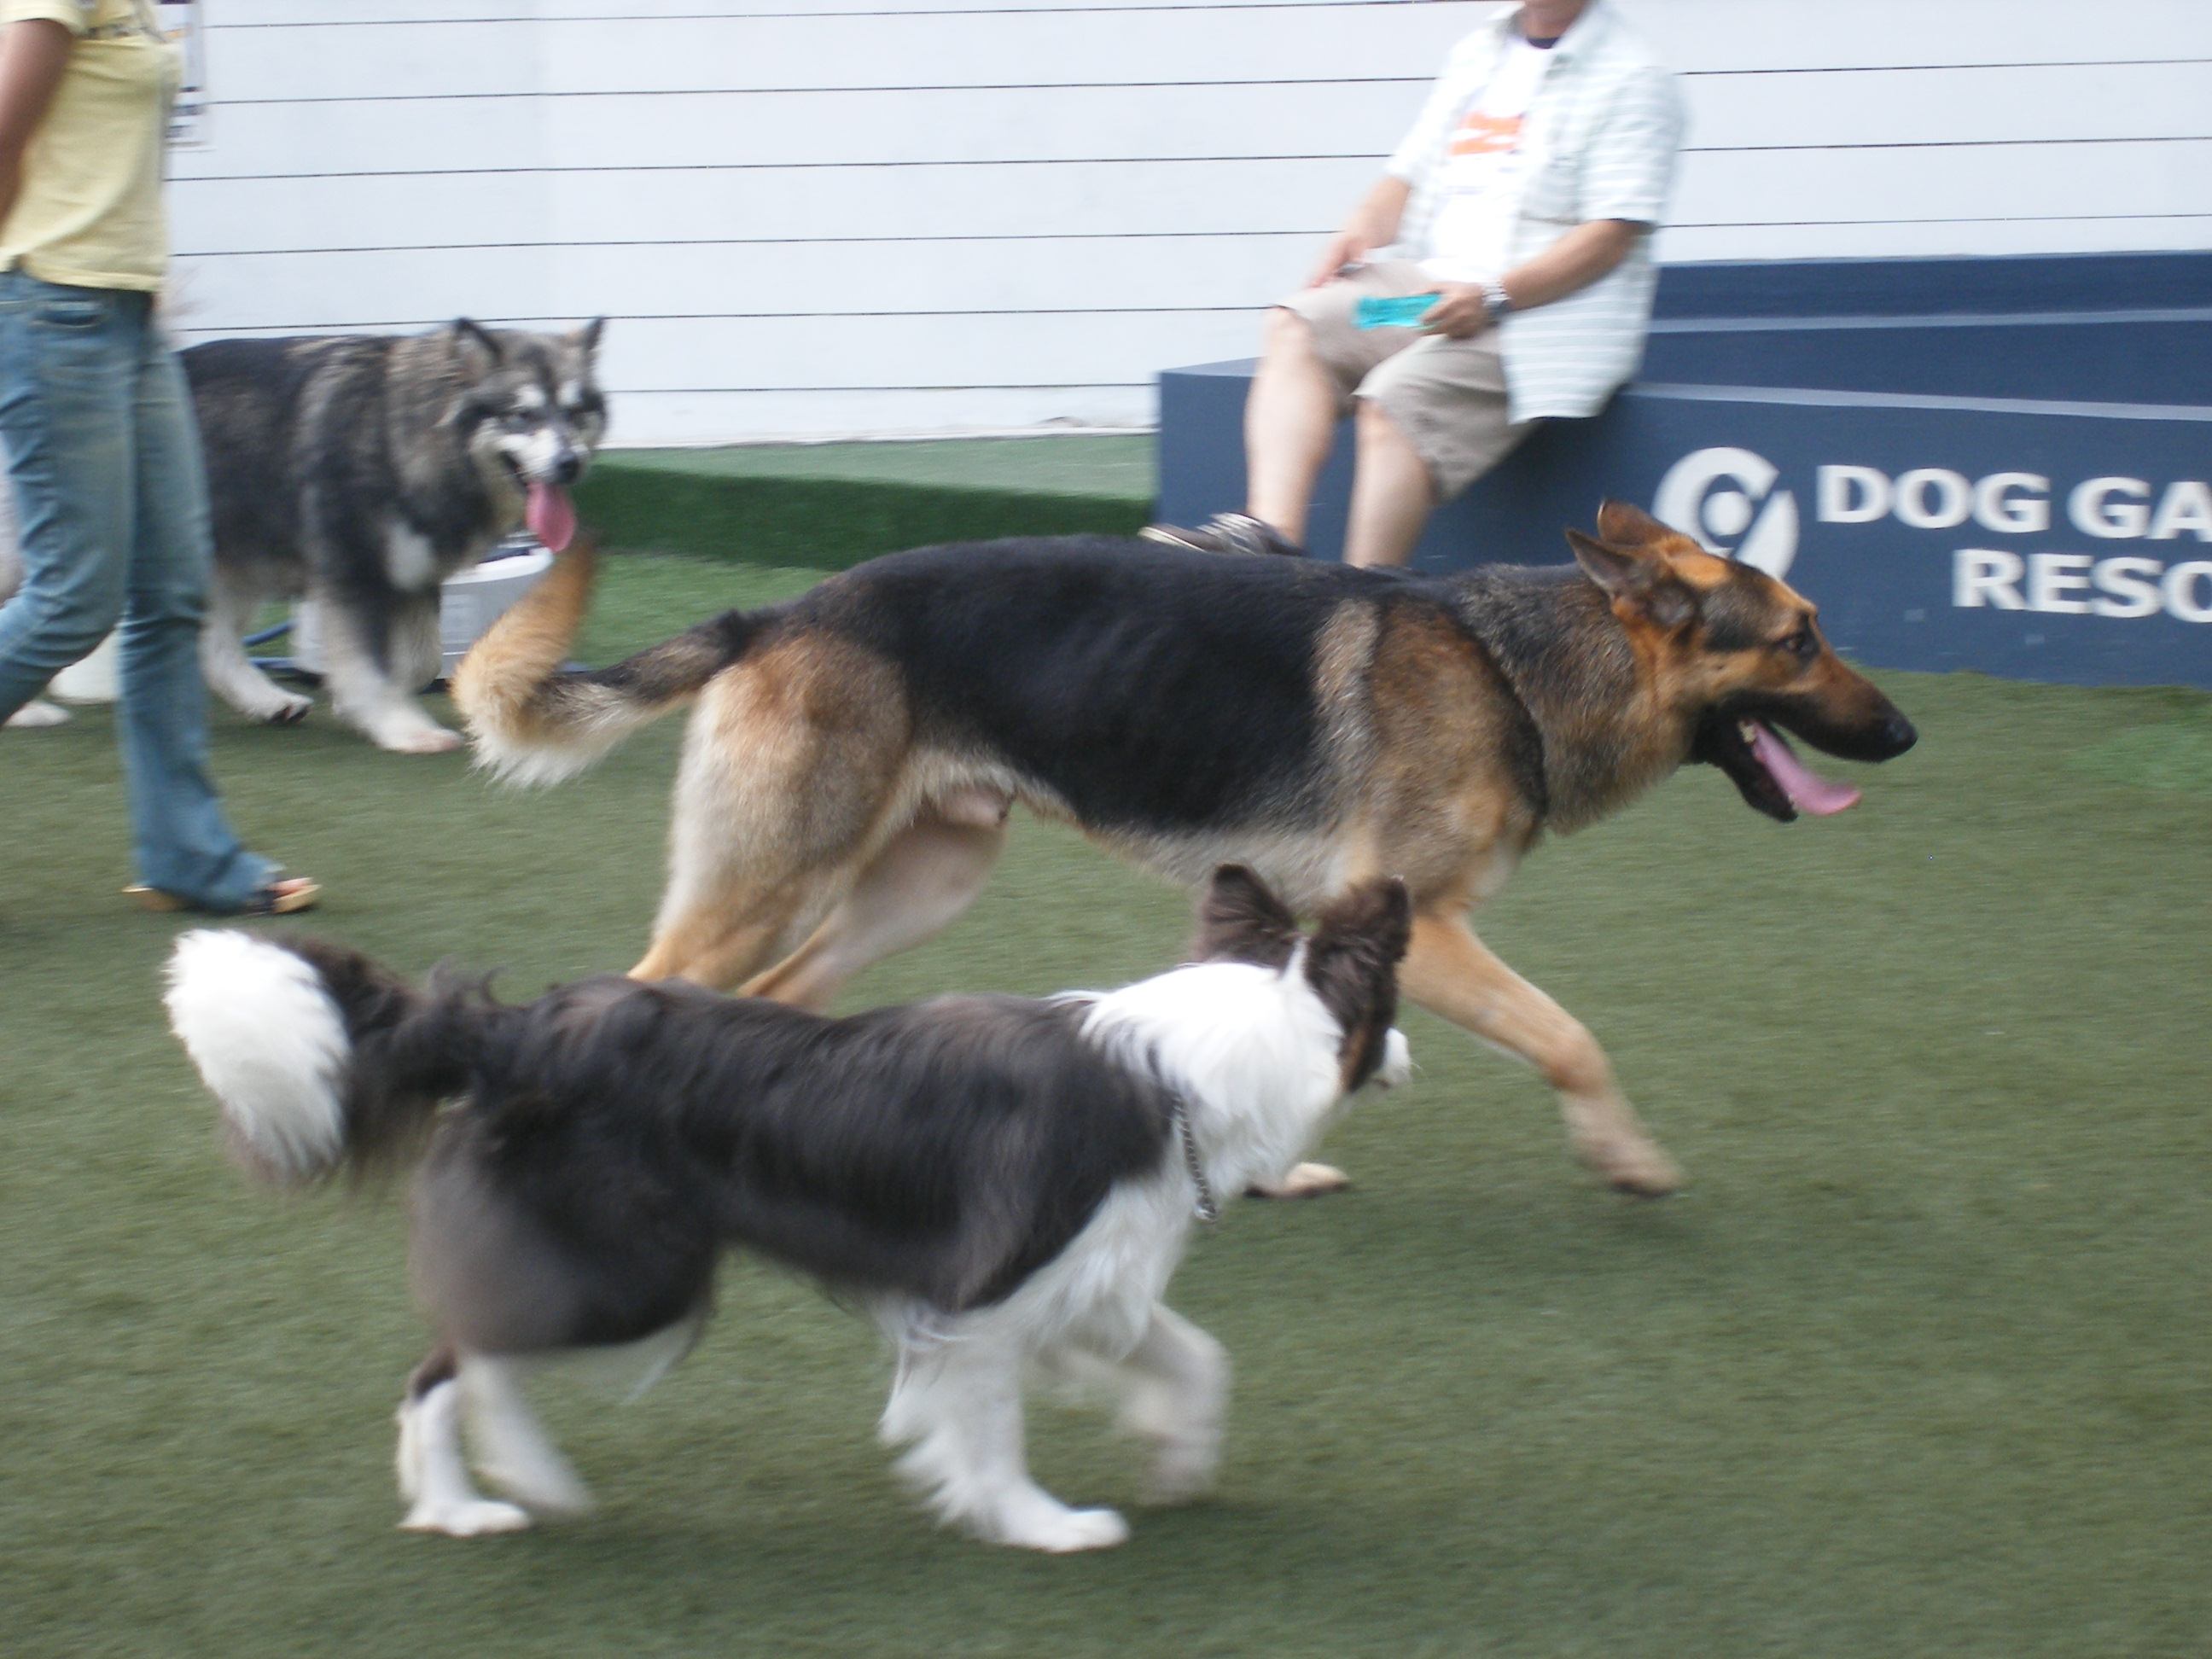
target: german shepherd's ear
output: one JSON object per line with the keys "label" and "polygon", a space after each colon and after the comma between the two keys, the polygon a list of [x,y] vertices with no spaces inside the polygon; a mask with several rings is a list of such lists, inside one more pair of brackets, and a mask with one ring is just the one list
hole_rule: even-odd
{"label": "german shepherd's ear", "polygon": [[607,319],[604,317],[597,317],[574,331],[569,337],[571,343],[587,358],[594,355],[597,349]]}
{"label": "german shepherd's ear", "polygon": [[470,374],[485,374],[503,363],[503,349],[495,336],[471,319],[460,316],[453,324],[455,352]]}
{"label": "german shepherd's ear", "polygon": [[1189,953],[1193,963],[1234,961],[1279,969],[1288,964],[1300,937],[1296,917],[1252,872],[1240,866],[1226,865],[1218,867],[1200,902],[1198,929]]}
{"label": "german shepherd's ear", "polygon": [[1595,540],[1570,527],[1565,533],[1579,566],[1619,606],[1624,605],[1662,629],[1672,630],[1689,622],[1697,613],[1696,598],[1687,586],[1676,577],[1662,550],[1652,546],[1618,546]]}
{"label": "german shepherd's ear", "polygon": [[1664,524],[1632,503],[1609,498],[1601,503],[1596,522],[1599,538],[1615,546],[1644,547],[1669,539],[1683,538],[1682,533]]}

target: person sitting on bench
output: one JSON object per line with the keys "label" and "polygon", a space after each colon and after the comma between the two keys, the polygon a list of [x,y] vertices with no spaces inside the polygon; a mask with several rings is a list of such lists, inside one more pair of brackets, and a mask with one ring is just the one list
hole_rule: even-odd
{"label": "person sitting on bench", "polygon": [[[1684,127],[1678,84],[1601,0],[1528,0],[1462,40],[1386,173],[1331,241],[1307,289],[1273,308],[1246,409],[1247,511],[1217,515],[1201,528],[1148,527],[1146,538],[1212,551],[1301,551],[1313,488],[1345,414],[1354,414],[1358,450],[1344,556],[1353,565],[1403,565],[1432,513],[1498,464],[1541,419],[1593,416],[1638,367],[1656,281],[1649,235],[1661,218]],[[1408,325],[1375,325],[1375,301],[1434,295]]]}

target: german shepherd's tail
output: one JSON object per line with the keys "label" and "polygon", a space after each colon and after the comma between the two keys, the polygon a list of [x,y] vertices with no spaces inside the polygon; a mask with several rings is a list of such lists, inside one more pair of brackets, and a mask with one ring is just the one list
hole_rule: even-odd
{"label": "german shepherd's tail", "polygon": [[465,1090],[497,1023],[509,1015],[477,984],[438,973],[419,991],[353,950],[318,939],[270,939],[240,931],[199,930],[179,937],[167,968],[167,1004],[173,1028],[222,1109],[227,1139],[248,1170],[284,1188],[306,1187],[343,1170],[358,1174],[405,1162],[418,1150],[440,1103]]}
{"label": "german shepherd's tail", "polygon": [[716,673],[744,653],[757,629],[747,613],[730,611],[602,670],[571,672],[562,667],[588,603],[595,562],[595,550],[581,539],[477,641],[453,676],[452,694],[464,716],[479,765],[511,781],[531,786],[558,783],[589,768],[628,734],[691,697]]}

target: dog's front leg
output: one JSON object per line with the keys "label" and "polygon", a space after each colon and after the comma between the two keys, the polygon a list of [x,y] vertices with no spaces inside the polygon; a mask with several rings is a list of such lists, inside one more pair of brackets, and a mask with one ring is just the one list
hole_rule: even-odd
{"label": "dog's front leg", "polygon": [[1674,1161],[1651,1139],[1615,1081],[1608,1060],[1589,1032],[1546,994],[1520,977],[1487,950],[1458,915],[1428,913],[1415,917],[1410,946],[1401,969],[1400,988],[1413,1001],[1530,1064],[1557,1090],[1568,1130],[1577,1153],[1615,1188],[1650,1196],[1663,1195],[1679,1188],[1682,1175]]}
{"label": "dog's front leg", "polygon": [[412,695],[435,675],[437,665],[438,595],[434,588],[428,596],[392,593],[389,616],[376,615],[319,597],[317,611],[323,622],[326,678],[335,712],[380,747],[394,752],[426,754],[450,751],[462,744],[459,734],[434,722]]}

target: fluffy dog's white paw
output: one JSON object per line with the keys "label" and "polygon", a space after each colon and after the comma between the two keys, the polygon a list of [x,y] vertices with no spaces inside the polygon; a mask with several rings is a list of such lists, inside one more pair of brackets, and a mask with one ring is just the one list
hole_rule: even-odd
{"label": "fluffy dog's white paw", "polygon": [[1351,1183],[1347,1174],[1335,1167],[1316,1163],[1299,1163],[1279,1180],[1272,1183],[1255,1182],[1249,1190],[1255,1196],[1274,1199],[1304,1199],[1336,1192],[1346,1188]]}
{"label": "fluffy dog's white paw", "polygon": [[1142,1501],[1149,1507],[1172,1507],[1192,1502],[1207,1494],[1213,1487],[1218,1461],[1218,1444],[1210,1440],[1164,1447],[1147,1471],[1142,1491]]}
{"label": "fluffy dog's white paw", "polygon": [[1000,1540],[1010,1545],[1055,1553],[1072,1553],[1117,1547],[1128,1540],[1129,1528],[1121,1516],[1109,1508],[1062,1510],[1052,1516],[1030,1518],[1018,1530],[1009,1530]]}
{"label": "fluffy dog's white paw", "polygon": [[532,1524],[528,1512],[514,1504],[483,1499],[456,1503],[418,1502],[399,1525],[404,1529],[464,1537],[523,1529]]}
{"label": "fluffy dog's white paw", "polygon": [[526,1467],[492,1462],[482,1465],[479,1473],[536,1516],[550,1518],[579,1516],[590,1513],[597,1505],[590,1491],[571,1470],[543,1463]]}

